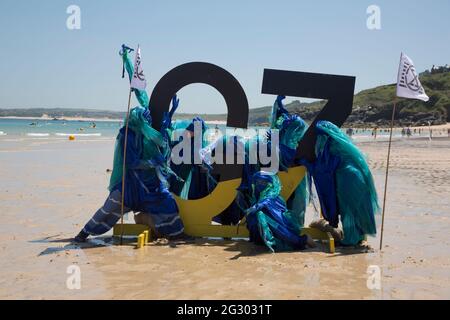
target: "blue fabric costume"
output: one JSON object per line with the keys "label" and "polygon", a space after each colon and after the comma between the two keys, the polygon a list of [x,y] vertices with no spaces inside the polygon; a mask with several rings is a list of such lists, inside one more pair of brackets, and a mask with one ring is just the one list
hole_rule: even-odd
{"label": "blue fabric costume", "polygon": [[375,215],[379,210],[378,200],[373,178],[364,156],[361,152],[343,132],[335,125],[327,121],[319,121],[316,125],[317,142],[315,148],[316,160],[311,163],[305,160],[299,160],[302,164],[306,165],[314,181],[321,205],[323,216],[333,227],[337,227],[340,215],[344,234],[344,239],[340,242],[345,245],[355,245],[364,239],[366,235],[376,235]]}
{"label": "blue fabric costume", "polygon": [[[207,141],[202,137],[208,128],[205,122],[200,117],[196,117],[191,122],[181,121],[176,121],[172,127],[172,131],[177,130],[186,130],[191,133],[191,137],[180,136],[179,140],[172,143],[171,147],[173,148],[183,140],[181,139],[188,139],[188,143],[190,144],[190,163],[183,163],[175,165],[172,161],[171,164],[171,168],[183,181],[172,178],[170,185],[170,190],[185,199],[198,199],[206,196],[214,189],[216,182],[209,173],[211,168],[203,163],[199,164],[194,162],[194,156],[196,151],[196,141],[198,140],[199,147],[203,148],[207,146]],[[202,134],[198,137],[195,136],[196,133],[194,129],[195,126],[202,130],[196,134]],[[182,155],[183,149],[180,153],[180,157],[184,156]]]}
{"label": "blue fabric costume", "polygon": [[[163,236],[175,237],[183,233],[184,227],[178,213],[178,208],[169,190],[169,185],[168,181],[172,176],[176,176],[167,164],[170,156],[170,149],[168,131],[171,122],[171,118],[177,107],[179,101],[175,96],[172,101],[172,110],[164,115],[161,133],[151,127],[151,117],[148,108],[149,100],[145,90],[132,89],[141,106],[133,108],[130,112],[128,120],[128,127],[125,172],[125,190],[122,191],[123,161],[123,152],[125,136],[125,127],[121,128],[116,139],[113,167],[109,188],[110,194],[102,207],[94,215],[75,239],[82,241],[89,235],[100,235],[111,229],[121,217],[121,204],[122,192],[124,191],[124,213],[131,211],[144,213],[150,215],[154,224],[156,231]],[[128,54],[133,50],[123,45],[120,53],[124,65],[123,76],[126,69],[130,81],[133,73],[133,64]]]}
{"label": "blue fabric costume", "polygon": [[[299,142],[308,128],[306,122],[299,116],[295,114],[290,114],[283,105],[282,101],[285,99],[285,96],[278,96],[274,104],[272,112],[271,128],[279,130],[279,152],[280,170],[285,171],[294,164],[296,151]],[[293,194],[287,200],[287,207],[298,219],[301,226],[303,226],[305,217],[306,208],[309,202],[309,195],[308,172],[295,190]]]}
{"label": "blue fabric costume", "polygon": [[[250,207],[247,211],[247,227],[250,233],[250,240],[259,243],[263,243],[272,251],[281,251],[305,248],[307,236],[299,236],[304,223],[304,217],[308,200],[308,187],[306,176],[286,203],[279,194],[282,186],[277,176],[259,171],[264,169],[258,166],[246,166],[243,175],[243,182],[239,188],[244,198],[250,196]],[[294,164],[294,158],[297,146],[307,128],[306,124],[298,115],[290,115],[281,102],[285,96],[278,96],[274,104],[270,121],[272,130],[277,130],[279,134],[278,154],[279,164],[279,169],[284,171]],[[267,147],[270,151],[271,137],[270,131],[267,136],[269,142],[265,145],[258,141],[258,147]]]}
{"label": "blue fabric costume", "polygon": [[306,236],[300,236],[301,227],[297,217],[287,210],[285,202],[279,194],[281,189],[281,185],[279,179],[276,175],[262,172],[256,172],[252,178],[252,205],[247,211],[247,225],[250,235],[250,241],[261,244],[265,244],[272,252],[299,249],[305,249],[307,238]]}
{"label": "blue fabric costume", "polygon": [[[178,214],[178,209],[176,203],[168,189],[167,179],[173,174],[167,164],[164,154],[161,150],[164,145],[164,140],[162,135],[150,126],[151,121],[148,109],[137,107],[130,112],[129,123],[129,129],[127,138],[125,188],[124,205],[127,211],[142,212],[150,215],[154,223],[157,232],[162,235],[171,237],[179,235],[184,231],[183,224]],[[90,235],[99,235],[109,230],[120,219],[120,211],[122,187],[121,179],[122,157],[123,144],[125,135],[125,128],[121,128],[117,138],[114,166],[109,188],[111,192],[105,204],[83,228],[83,232]],[[118,175],[115,171],[121,171]]]}

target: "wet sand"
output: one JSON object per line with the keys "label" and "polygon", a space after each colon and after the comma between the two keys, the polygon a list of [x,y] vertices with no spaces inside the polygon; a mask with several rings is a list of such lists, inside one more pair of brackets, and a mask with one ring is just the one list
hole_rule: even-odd
{"label": "wet sand", "polygon": [[[28,139],[24,141],[0,139],[0,210],[1,214],[0,233],[0,299],[106,299],[113,298],[136,299],[393,299],[450,299],[450,139],[441,137],[430,142],[426,139],[397,139],[393,143],[383,250],[378,250],[379,237],[368,239],[373,248],[372,252],[337,248],[336,254],[327,254],[325,246],[319,245],[317,249],[298,252],[270,254],[266,249],[244,241],[223,241],[199,239],[192,243],[163,245],[153,244],[137,251],[131,244],[120,246],[112,245],[110,236],[100,237],[83,246],[72,245],[66,239],[74,236],[106,198],[109,175],[105,170],[111,167],[114,140],[76,140]],[[383,194],[387,141],[357,143],[367,155],[375,178],[380,198]],[[81,289],[68,289],[66,283],[68,277],[67,268],[71,265],[79,265],[81,273]],[[368,269],[372,265],[380,266],[381,274],[381,289],[369,289],[367,285]],[[307,214],[310,220],[313,214],[310,209]],[[378,229],[382,218],[378,215]]]}

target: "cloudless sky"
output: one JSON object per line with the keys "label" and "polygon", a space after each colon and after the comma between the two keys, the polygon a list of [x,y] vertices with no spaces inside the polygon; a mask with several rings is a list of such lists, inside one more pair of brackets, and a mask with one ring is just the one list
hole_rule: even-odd
{"label": "cloudless sky", "polygon": [[[450,0],[418,1],[405,0],[293,1],[232,0],[222,1],[178,1],[132,0],[128,1],[86,0],[0,0],[0,107],[65,107],[122,110],[126,109],[128,90],[127,80],[121,78],[122,65],[118,52],[122,43],[134,47],[141,44],[144,71],[147,77],[149,93],[160,78],[171,69],[185,62],[202,61],[214,63],[228,70],[239,80],[247,95],[251,108],[271,105],[275,97],[261,94],[263,68],[353,75],[357,77],[356,91],[396,81],[399,57],[402,50],[411,57],[419,71],[430,68],[432,64],[443,65],[450,62]],[[215,90],[205,85],[196,84],[186,87],[179,92],[181,112],[225,113],[226,109],[223,99]],[[71,3],[81,7],[81,30],[70,30],[66,28],[67,8]],[[381,8],[381,30],[370,30],[366,27],[367,7],[374,4]]]}

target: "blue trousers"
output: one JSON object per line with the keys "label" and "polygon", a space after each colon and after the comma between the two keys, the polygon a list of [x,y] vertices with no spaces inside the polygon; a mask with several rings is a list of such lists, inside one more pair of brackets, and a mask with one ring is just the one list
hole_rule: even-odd
{"label": "blue trousers", "polygon": [[[82,230],[84,232],[90,235],[100,235],[109,231],[118,221],[121,217],[121,193],[118,189],[110,193],[104,204],[93,216],[86,224]],[[155,226],[156,231],[163,236],[176,236],[184,232],[184,227],[178,213],[163,213],[141,212],[145,214],[149,214]],[[124,214],[133,211],[125,206],[124,210]]]}

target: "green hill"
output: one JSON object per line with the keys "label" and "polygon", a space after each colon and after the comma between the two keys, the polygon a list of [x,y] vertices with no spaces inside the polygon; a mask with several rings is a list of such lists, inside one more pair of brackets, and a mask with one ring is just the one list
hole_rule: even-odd
{"label": "green hill", "polygon": [[[397,123],[407,125],[425,125],[429,121],[433,124],[441,124],[446,122],[450,122],[450,72],[421,75],[420,79],[430,100],[426,103],[419,100],[405,99],[401,98],[397,100],[396,115]],[[374,123],[384,125],[390,122],[396,87],[395,84],[391,84],[362,91],[355,96],[352,115],[348,119],[349,122],[358,123]]]}
{"label": "green hill", "polygon": [[[421,74],[420,79],[430,99],[427,103],[418,100],[404,99],[397,99],[396,113],[395,117],[397,125],[427,125],[429,120],[432,124],[439,124],[450,122],[450,72],[442,72],[444,73],[426,74]],[[358,126],[376,125],[381,126],[389,125],[391,119],[396,87],[396,84],[390,84],[362,91],[354,96],[353,111],[347,121],[347,125]],[[298,101],[294,101],[285,107],[290,111],[298,114],[307,121],[311,121],[317,114],[326,102],[320,101],[308,104],[301,103]],[[250,124],[266,123],[270,112],[270,107],[265,107],[250,110]]]}
{"label": "green hill", "polygon": [[[450,121],[450,72],[446,70],[438,73],[425,72],[420,75],[420,79],[430,99],[427,103],[418,100],[398,99],[396,111],[396,125],[427,125],[429,121],[433,124],[441,124]],[[395,95],[395,84],[390,84],[362,91],[355,95],[352,113],[348,119],[346,126],[389,126]],[[123,119],[125,113],[99,110],[52,108],[31,108],[27,109],[0,109],[0,116],[40,117],[44,115],[51,117],[74,117],[97,118]],[[311,103],[301,103],[297,100],[285,105],[289,111],[298,114],[308,122],[312,121],[326,101],[318,101]],[[249,120],[249,125],[256,125],[267,124],[272,106],[250,109]],[[226,114],[175,114],[176,119],[190,119],[196,116],[200,116],[205,120],[211,120],[226,121]]]}

